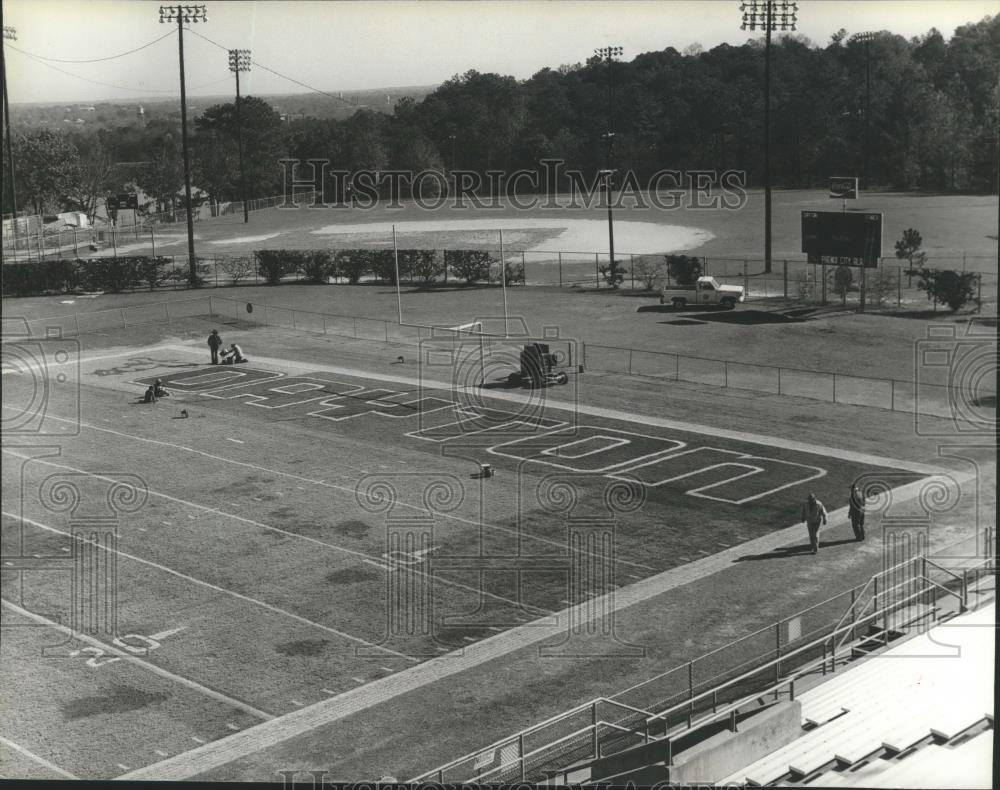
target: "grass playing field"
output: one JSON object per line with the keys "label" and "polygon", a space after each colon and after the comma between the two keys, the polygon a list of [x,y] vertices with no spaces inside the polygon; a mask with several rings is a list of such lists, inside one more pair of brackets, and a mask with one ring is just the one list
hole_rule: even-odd
{"label": "grass playing field", "polygon": [[[861,474],[881,475],[900,487],[924,475],[928,467],[746,433],[547,400],[542,393],[468,390],[447,379],[448,366],[422,377],[353,371],[270,356],[260,340],[252,364],[212,368],[201,346],[167,344],[141,351],[95,350],[80,365],[80,413],[73,393],[52,388],[44,420],[59,448],[4,446],[4,557],[18,557],[20,571],[3,573],[5,612],[6,637],[5,736],[66,772],[89,777],[114,777],[329,699],[531,623],[563,623],[554,633],[538,631],[543,648],[564,642],[567,611],[613,590],[624,590],[727,550],[733,550],[797,523],[804,493],[814,491],[836,509],[849,482]],[[102,603],[96,589],[74,590],[74,533],[97,529],[115,480],[144,490],[144,502],[126,503],[113,524],[114,598]],[[5,411],[30,401],[35,381],[18,374],[5,376]],[[104,603],[114,608],[114,629],[95,636],[66,632],[67,625],[102,620]],[[134,402],[144,385],[159,377],[172,394],[153,406]],[[496,477],[474,479],[480,463],[492,463]],[[611,642],[601,652],[643,648]]]}

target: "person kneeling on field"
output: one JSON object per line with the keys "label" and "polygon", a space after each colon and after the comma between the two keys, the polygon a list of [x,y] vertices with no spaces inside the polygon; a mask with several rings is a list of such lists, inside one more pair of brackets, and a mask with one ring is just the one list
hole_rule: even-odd
{"label": "person kneeling on field", "polygon": [[234,343],[230,345],[229,349],[223,352],[222,357],[222,364],[246,363],[248,360],[244,356],[241,349],[237,344]]}
{"label": "person kneeling on field", "polygon": [[157,379],[153,386],[155,398],[167,397],[171,394],[162,386],[162,380]]}
{"label": "person kneeling on field", "polygon": [[155,392],[154,385],[150,385],[145,392],[141,399],[141,403],[147,404],[150,403],[156,403],[156,397]]}

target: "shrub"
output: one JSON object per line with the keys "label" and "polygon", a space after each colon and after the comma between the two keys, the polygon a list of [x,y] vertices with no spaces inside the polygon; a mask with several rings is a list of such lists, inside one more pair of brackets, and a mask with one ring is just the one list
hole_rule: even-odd
{"label": "shrub", "polygon": [[233,286],[237,285],[241,280],[249,278],[255,272],[255,265],[252,256],[224,256],[218,260],[218,265],[222,270],[230,279]]}
{"label": "shrub", "polygon": [[683,255],[665,255],[664,258],[669,274],[677,285],[690,285],[695,284],[697,280],[702,274],[703,270],[701,261],[698,257]]}
{"label": "shrub", "polygon": [[430,284],[435,278],[444,274],[445,264],[435,250],[417,249],[399,250],[399,255],[401,276],[414,278],[425,284]]}
{"label": "shrub", "polygon": [[490,265],[497,262],[487,251],[477,250],[446,250],[444,254],[446,264],[456,276],[470,285],[478,281],[489,280]]}
{"label": "shrub", "polygon": [[506,285],[515,285],[519,284],[523,285],[525,281],[524,267],[522,263],[508,263],[505,270],[506,277],[505,282]]}
{"label": "shrub", "polygon": [[267,284],[272,285],[280,284],[284,276],[298,271],[302,260],[302,255],[299,251],[277,250],[260,250],[255,253],[258,272],[265,280]]}
{"label": "shrub", "polygon": [[613,288],[617,289],[625,279],[626,271],[617,260],[613,265],[601,266],[599,270],[606,283]]}
{"label": "shrub", "polygon": [[330,255],[326,250],[302,252],[300,270],[307,282],[314,284],[326,284],[333,271],[333,264]]}
{"label": "shrub", "polygon": [[644,290],[649,291],[657,290],[661,285],[666,273],[666,266],[665,262],[660,261],[655,258],[647,257],[640,257],[633,263],[633,271],[637,279],[642,283]]}
{"label": "shrub", "polygon": [[882,307],[885,302],[897,288],[898,270],[880,266],[880,267],[867,273],[865,282],[866,300],[869,305],[873,303],[878,307]]}
{"label": "shrub", "polygon": [[87,290],[120,293],[127,290],[134,290],[142,280],[140,273],[140,264],[145,258],[127,257],[110,258],[102,257],[88,259],[81,261],[82,284]]}
{"label": "shrub", "polygon": [[154,290],[169,278],[167,267],[169,262],[165,257],[147,258],[138,259],[138,265],[137,272],[138,278],[148,286],[150,290]]}
{"label": "shrub", "polygon": [[920,269],[917,273],[919,278],[917,288],[927,292],[928,299],[933,301],[935,305],[940,302],[945,304],[954,312],[975,298],[979,275],[971,272],[959,272],[951,270],[938,270]]}
{"label": "shrub", "polygon": [[[370,271],[384,283],[392,285],[396,283],[396,253],[391,250],[376,250],[369,252],[370,260]],[[402,274],[402,262],[400,262],[400,268]]]}
{"label": "shrub", "polygon": [[346,277],[350,285],[356,285],[364,275],[370,271],[371,265],[371,252],[366,250],[343,250],[335,253],[334,264],[338,276]]}

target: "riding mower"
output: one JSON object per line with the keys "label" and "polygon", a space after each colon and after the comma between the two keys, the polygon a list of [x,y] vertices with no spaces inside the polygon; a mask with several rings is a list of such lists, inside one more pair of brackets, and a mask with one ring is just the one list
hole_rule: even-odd
{"label": "riding mower", "polygon": [[524,346],[519,356],[520,370],[509,374],[507,383],[511,386],[518,386],[534,388],[557,385],[564,385],[568,383],[567,373],[555,370],[558,363],[557,354],[549,353],[549,344],[539,343],[532,343]]}

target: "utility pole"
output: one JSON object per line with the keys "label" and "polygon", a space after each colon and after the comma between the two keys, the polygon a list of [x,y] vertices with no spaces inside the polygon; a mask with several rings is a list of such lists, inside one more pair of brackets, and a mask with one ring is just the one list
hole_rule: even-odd
{"label": "utility pole", "polygon": [[609,249],[609,271],[610,285],[617,288],[617,266],[615,260],[612,197],[614,170],[612,166],[612,151],[614,135],[613,92],[613,61],[623,54],[623,48],[619,46],[609,46],[593,50],[595,54],[608,64],[608,131],[602,136],[606,143],[606,166],[603,172],[608,215]]}
{"label": "utility pole", "polygon": [[[10,185],[12,222],[13,258],[17,260],[17,240],[18,230],[17,223],[18,215],[15,184],[9,109],[9,97],[6,80],[5,55],[0,47],[0,71],[2,71],[3,85],[4,129],[5,136],[8,180]],[[16,40],[16,28],[8,26],[3,26],[3,40]]]}
{"label": "utility pole", "polygon": [[235,73],[236,83],[236,114],[238,137],[238,151],[240,174],[241,199],[243,205],[244,223],[248,223],[248,210],[243,151],[243,137],[241,115],[240,72],[246,72],[250,70],[251,57],[249,49],[230,49],[229,54],[229,69]]}
{"label": "utility pole", "polygon": [[188,139],[185,82],[183,36],[184,22],[196,23],[202,21],[207,22],[207,13],[205,5],[178,5],[174,6],[159,6],[160,23],[177,22],[178,28],[179,62],[183,158],[184,169],[187,218],[188,251],[189,257],[189,279],[192,286],[198,286],[197,263],[195,254],[193,224],[193,205],[191,185],[189,147]]}
{"label": "utility pole", "polygon": [[764,252],[766,273],[772,273],[772,210],[770,148],[771,140],[770,105],[770,68],[771,34],[773,30],[795,30],[797,7],[796,3],[789,0],[748,0],[740,4],[743,20],[740,28],[754,30],[763,28],[765,31],[764,76],[764,174],[765,208],[764,230],[765,242]]}
{"label": "utility pole", "polygon": [[871,41],[876,38],[877,33],[871,32],[859,33],[855,38],[865,43],[865,76],[864,143],[863,170],[863,185],[865,189],[870,189],[870,173],[869,169],[870,149],[870,107],[871,85]]}

